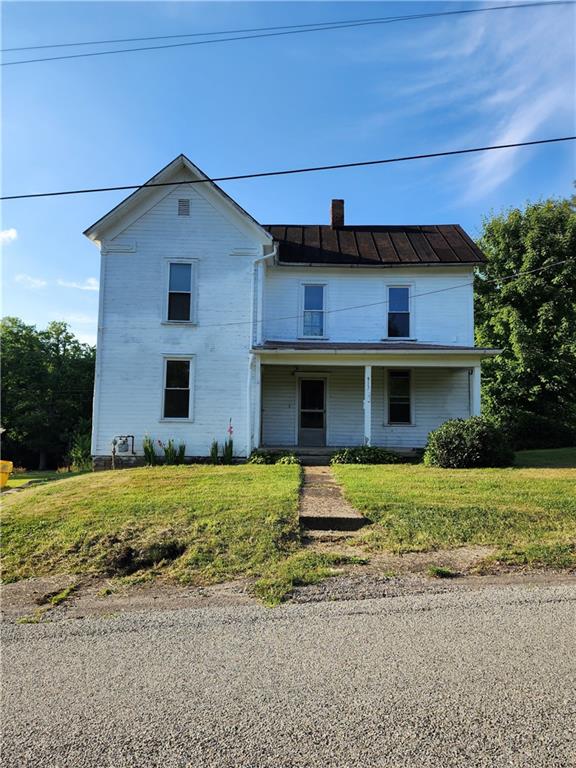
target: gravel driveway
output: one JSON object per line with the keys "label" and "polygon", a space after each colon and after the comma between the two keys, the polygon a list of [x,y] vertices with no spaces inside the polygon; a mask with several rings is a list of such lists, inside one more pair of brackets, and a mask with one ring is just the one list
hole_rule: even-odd
{"label": "gravel driveway", "polygon": [[575,585],[525,588],[520,586],[465,592],[287,606],[269,611],[260,607],[206,608],[58,622],[42,625],[6,625],[3,630],[4,737],[4,768],[40,767],[149,768],[243,766],[256,767],[320,766],[324,768],[524,766],[576,766]]}

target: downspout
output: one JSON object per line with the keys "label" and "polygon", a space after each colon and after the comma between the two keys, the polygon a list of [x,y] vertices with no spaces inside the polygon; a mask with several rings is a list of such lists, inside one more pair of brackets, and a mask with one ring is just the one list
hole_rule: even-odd
{"label": "downspout", "polygon": [[[278,246],[274,242],[272,252],[255,259],[253,264],[251,300],[250,345],[251,349],[254,344],[260,344],[262,340],[263,324],[263,280],[260,267],[267,259],[276,259],[278,252]],[[248,363],[247,396],[247,409],[246,458],[251,455],[253,444],[253,397],[252,393],[253,387],[253,376],[255,357],[254,353],[250,350]],[[260,391],[257,395],[255,405],[260,409]]]}

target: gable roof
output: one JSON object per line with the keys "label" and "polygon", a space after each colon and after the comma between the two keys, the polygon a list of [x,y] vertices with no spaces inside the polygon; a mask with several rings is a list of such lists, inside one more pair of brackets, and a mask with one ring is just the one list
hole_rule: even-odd
{"label": "gable roof", "polygon": [[180,154],[152,177],[84,231],[84,235],[97,242],[102,232],[111,227],[120,219],[135,209],[148,199],[153,200],[155,195],[159,195],[177,187],[176,181],[184,185],[194,180],[188,178],[175,179],[179,174],[186,173],[201,181],[199,187],[209,187],[220,199],[223,203],[241,217],[253,228],[257,229],[263,240],[272,242],[271,235],[259,223],[232,198],[184,155]]}
{"label": "gable roof", "polygon": [[279,244],[279,264],[287,264],[360,266],[445,265],[472,265],[484,263],[484,254],[459,225],[355,226],[333,227],[329,225],[264,225]]}

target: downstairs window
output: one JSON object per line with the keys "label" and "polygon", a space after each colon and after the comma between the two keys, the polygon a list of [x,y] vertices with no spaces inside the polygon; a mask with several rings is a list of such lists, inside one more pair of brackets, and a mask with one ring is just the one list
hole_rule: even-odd
{"label": "downstairs window", "polygon": [[390,370],[388,373],[388,424],[410,424],[412,420],[411,417],[411,372],[408,370]]}
{"label": "downstairs window", "polygon": [[166,359],[165,366],[164,398],[163,407],[163,418],[174,419],[182,418],[186,419],[190,418],[191,395],[190,387],[191,379],[191,359]]}

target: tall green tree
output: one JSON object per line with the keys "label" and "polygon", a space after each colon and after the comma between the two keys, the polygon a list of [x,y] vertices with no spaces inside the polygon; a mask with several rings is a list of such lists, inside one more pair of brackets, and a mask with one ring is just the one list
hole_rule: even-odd
{"label": "tall green tree", "polygon": [[[533,416],[534,429],[546,419],[557,424],[576,427],[576,214],[572,200],[551,200],[527,205],[524,210],[513,209],[485,220],[479,244],[488,260],[478,275],[475,284],[476,339],[478,345],[499,347],[504,350],[501,355],[483,363],[483,403],[487,412],[505,421],[513,422],[523,418],[528,427]],[[519,272],[527,273],[509,280],[508,276]]]}
{"label": "tall green tree", "polygon": [[6,431],[6,457],[20,459],[23,454],[36,454],[39,468],[44,468],[49,460],[60,462],[69,449],[73,436],[90,417],[94,376],[95,348],[78,341],[65,322],[53,322],[43,331],[14,317],[2,318],[0,326],[0,338],[2,349],[2,425]]}

